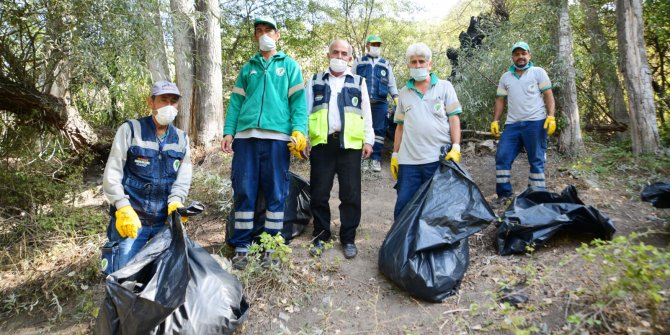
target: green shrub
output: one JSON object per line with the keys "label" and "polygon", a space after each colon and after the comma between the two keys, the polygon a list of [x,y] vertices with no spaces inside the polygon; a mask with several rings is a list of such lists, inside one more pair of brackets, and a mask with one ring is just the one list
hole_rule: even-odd
{"label": "green shrub", "polygon": [[[600,274],[595,280],[600,283],[600,290],[595,292],[578,291],[572,294],[587,301],[565,320],[574,330],[612,330],[611,325],[615,323],[624,328],[642,325],[656,325],[662,327],[670,315],[669,300],[666,291],[670,274],[670,252],[640,241],[641,234],[633,233],[629,236],[619,236],[610,241],[594,240],[590,245],[584,244],[576,250],[586,262],[600,265]],[[663,332],[661,328],[652,331]]]}

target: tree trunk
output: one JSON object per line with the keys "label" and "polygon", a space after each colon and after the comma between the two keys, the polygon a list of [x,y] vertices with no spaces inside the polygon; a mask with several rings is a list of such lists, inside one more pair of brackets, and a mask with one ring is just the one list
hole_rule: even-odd
{"label": "tree trunk", "polygon": [[653,60],[650,65],[652,68],[652,73],[657,73],[661,81],[652,79],[652,86],[657,95],[658,95],[657,114],[661,124],[665,126],[667,121],[665,117],[666,111],[670,113],[670,99],[665,95],[668,87],[667,72],[665,62],[666,55],[669,45],[664,45],[660,40],[657,34],[651,33],[652,36],[647,38],[652,42],[651,44],[657,59],[655,69],[654,67]]}
{"label": "tree trunk", "polygon": [[579,112],[577,102],[577,93],[575,79],[572,32],[568,10],[568,0],[560,0],[559,5],[558,50],[558,58],[561,68],[560,73],[564,74],[564,81],[561,87],[560,93],[557,98],[557,109],[561,110],[567,121],[566,127],[561,130],[559,141],[559,150],[564,153],[574,157],[578,155],[583,149],[583,142],[581,133]]}
{"label": "tree trunk", "polygon": [[171,81],[170,71],[167,58],[166,47],[159,5],[156,3],[150,3],[145,5],[147,11],[154,21],[154,25],[146,30],[145,38],[147,42],[147,55],[146,53],[147,62],[153,83],[160,80],[166,80]]}
{"label": "tree trunk", "polygon": [[[610,58],[613,53],[603,32],[598,13],[598,4],[591,0],[582,1],[586,11],[586,27],[590,40],[592,64],[603,86],[609,115],[613,116],[616,123],[629,126],[629,117],[624,98],[624,92],[618,77],[615,62]],[[629,136],[624,132],[617,136]]]}
{"label": "tree trunk", "polygon": [[176,81],[180,91],[181,95],[179,103],[179,112],[175,121],[175,125],[190,135],[191,123],[191,119],[194,95],[194,84],[195,66],[194,62],[195,52],[195,30],[193,18],[193,13],[194,5],[193,0],[171,0],[170,2],[173,13],[172,18],[173,26],[174,50]]}
{"label": "tree trunk", "polygon": [[[89,148],[96,144],[98,140],[97,136],[90,125],[83,119],[77,109],[72,103],[70,92],[71,66],[67,49],[71,51],[71,33],[63,23],[63,13],[52,10],[47,13],[46,22],[46,37],[49,43],[45,43],[44,51],[46,56],[45,81],[42,86],[43,94],[54,96],[55,100],[42,96],[31,106],[32,110],[43,108],[41,112],[50,114],[48,119],[50,124],[55,125],[64,136],[69,139],[71,148],[78,150],[84,148]],[[28,93],[24,97],[37,94],[26,88],[17,85],[13,87],[19,95]],[[25,112],[30,110],[22,110]]]}
{"label": "tree trunk", "polygon": [[65,122],[58,125],[59,129],[70,141],[71,147],[76,150],[91,147],[96,144],[98,140],[97,136],[90,125],[82,118],[76,107],[72,104],[69,87],[70,79],[70,64],[68,60],[62,60],[55,70],[59,73],[55,76],[55,80],[51,85],[49,94],[58,98],[61,98],[64,103],[65,111]]}
{"label": "tree trunk", "polygon": [[197,56],[195,98],[195,124],[196,128],[195,143],[206,148],[212,147],[221,137],[223,125],[223,102],[221,62],[221,43],[218,0],[196,0],[196,8],[203,20],[202,24],[203,30],[197,34],[196,44],[197,48]]}
{"label": "tree trunk", "polygon": [[660,148],[660,142],[656,117],[651,79],[651,73],[645,47],[641,5],[639,0],[617,0],[616,10],[617,14],[617,33],[619,53],[619,65],[624,77],[628,98],[629,111],[631,116],[630,120],[633,154],[638,155],[642,153],[657,153]]}

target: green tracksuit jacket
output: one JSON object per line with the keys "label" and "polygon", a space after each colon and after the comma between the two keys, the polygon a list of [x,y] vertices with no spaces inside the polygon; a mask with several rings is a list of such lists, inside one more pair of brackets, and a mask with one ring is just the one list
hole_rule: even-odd
{"label": "green tracksuit jacket", "polygon": [[296,129],[306,135],[307,119],[307,110],[304,85],[300,67],[294,60],[281,51],[273,55],[267,62],[258,51],[241,69],[231,95],[224,127],[224,135],[234,135],[239,132],[254,128],[281,132],[289,135]]}

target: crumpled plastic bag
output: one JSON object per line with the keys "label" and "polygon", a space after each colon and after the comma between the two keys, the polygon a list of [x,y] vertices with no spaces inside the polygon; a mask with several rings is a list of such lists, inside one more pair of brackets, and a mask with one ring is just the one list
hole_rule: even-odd
{"label": "crumpled plastic bag", "polygon": [[247,319],[249,306],[244,297],[242,285],[236,277],[226,272],[208,252],[187,237],[183,229],[178,211],[174,211],[164,229],[154,236],[126,266],[106,277],[106,296],[101,306],[94,330],[94,334],[231,334]]}
{"label": "crumpled plastic bag", "polygon": [[500,255],[505,255],[525,253],[528,247],[537,248],[545,245],[558,231],[565,230],[578,234],[587,234],[597,238],[611,240],[616,230],[612,221],[593,207],[585,205],[578,197],[576,188],[570,184],[560,194],[546,191],[528,189],[514,199],[512,203],[505,211],[502,224],[498,227],[496,238],[497,249]]}
{"label": "crumpled plastic bag", "polygon": [[441,160],[441,164],[432,179],[423,184],[402,211],[390,229],[380,249],[378,263],[380,271],[392,281],[407,291],[410,295],[428,301],[439,302],[456,293],[469,264],[469,254],[468,237],[480,231],[496,217],[477,186],[464,169],[454,162]]}
{"label": "crumpled plastic bag", "polygon": [[659,208],[670,208],[670,180],[665,182],[659,182],[646,186],[641,193],[641,201],[651,202],[654,207]]}

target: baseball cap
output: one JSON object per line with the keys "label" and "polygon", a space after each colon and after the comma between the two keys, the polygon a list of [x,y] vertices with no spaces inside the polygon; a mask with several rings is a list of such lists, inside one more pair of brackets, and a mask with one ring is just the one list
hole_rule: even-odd
{"label": "baseball cap", "polygon": [[163,81],[158,81],[154,83],[151,91],[151,96],[157,96],[167,94],[173,94],[179,96],[181,96],[178,88],[176,84],[173,83],[168,81],[162,80]]}
{"label": "baseball cap", "polygon": [[379,36],[375,35],[371,35],[367,37],[366,42],[367,43],[382,43],[382,39]]}
{"label": "baseball cap", "polygon": [[272,26],[275,30],[277,29],[277,25],[275,20],[272,18],[268,16],[263,16],[259,17],[256,17],[254,21],[254,27],[255,27],[260,24],[267,24]]}
{"label": "baseball cap", "polygon": [[511,50],[512,52],[513,53],[515,49],[520,48],[526,51],[530,52],[530,48],[528,44],[526,42],[520,41],[518,42],[517,42],[513,45]]}

